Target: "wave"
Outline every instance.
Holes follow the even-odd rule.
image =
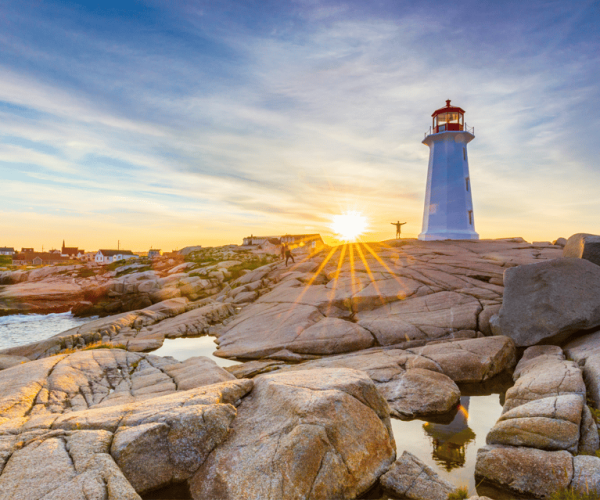
[[[21,314],[4,316],[0,316],[0,325],[5,325],[18,323],[22,323],[33,322],[52,319],[66,318],[73,317],[70,311],[62,313],[38,314]]]

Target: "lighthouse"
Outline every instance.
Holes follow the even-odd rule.
[[[446,100],[446,106],[437,110],[432,114],[433,122],[431,129],[422,142],[428,146],[430,150],[422,231],[417,238],[421,240],[462,240],[466,239],[477,240],[479,236],[475,229],[467,149],[467,144],[474,139],[474,130],[468,128],[464,121],[465,111],[459,107],[451,106],[451,100]]]

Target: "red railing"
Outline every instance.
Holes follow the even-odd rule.
[[[442,125],[437,127],[436,126],[437,130],[433,132],[432,127],[429,127],[428,131],[424,133],[425,138],[429,135],[431,135],[437,133],[441,133],[447,131],[447,130],[438,130],[445,127],[445,125]],[[474,127],[469,127],[465,122],[463,129],[457,131],[465,131],[475,136],[474,131]],[[450,131],[455,131],[453,130],[448,130]]]

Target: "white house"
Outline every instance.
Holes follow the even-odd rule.
[[[109,250],[101,249],[96,253],[95,258],[95,262],[101,264],[109,264],[121,260],[136,259],[139,257],[137,255],[133,254],[133,252],[129,250]]]
[[[243,238],[243,246],[260,245],[261,245],[267,242],[272,239],[278,239],[278,237],[274,236],[255,236],[251,235],[251,236]]]
[[[418,236],[419,240],[461,240],[465,239],[478,240],[479,236],[474,227],[474,218],[467,150],[467,144],[475,138],[473,129],[469,130],[464,121],[464,110],[459,107],[450,106],[450,100],[446,100],[446,106],[437,110],[432,114],[433,120],[432,128],[423,141],[430,149],[422,232]]]
[[[0,255],[11,255],[11,256],[15,254],[14,248],[12,247],[0,247]]]

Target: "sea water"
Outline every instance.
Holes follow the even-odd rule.
[[[43,340],[62,332],[86,323],[96,318],[95,317],[81,318],[75,317],[69,312],[64,313],[16,315],[0,316],[0,349],[22,345]]]

